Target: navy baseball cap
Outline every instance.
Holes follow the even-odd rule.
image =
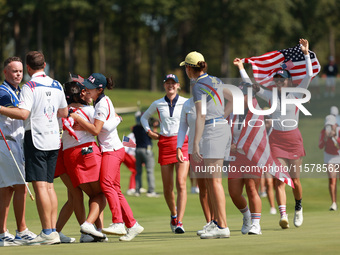
[[[282,70],[278,70],[274,76],[274,77],[276,76],[280,76],[284,78],[291,78],[291,74],[286,70],[284,69],[280,69]]]
[[[253,86],[251,85],[253,84],[246,82],[242,81],[238,86],[238,87],[242,92],[245,96],[246,95],[248,94],[248,88]]]
[[[170,79],[172,79],[177,83],[179,83],[178,77],[174,74],[169,74],[165,76],[163,82],[165,82]]]
[[[98,73],[94,73],[90,75],[89,78],[84,80],[83,84],[86,88],[91,89],[103,88],[103,89],[107,86],[107,82],[106,77],[102,74]]]

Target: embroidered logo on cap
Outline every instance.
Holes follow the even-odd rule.
[[[95,78],[91,75],[88,79],[91,83],[94,83],[95,82]]]

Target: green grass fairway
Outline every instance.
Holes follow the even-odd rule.
[[[231,231],[231,239],[203,240],[196,236],[196,231],[202,228],[205,223],[199,202],[198,195],[190,194],[190,181],[186,182],[189,191],[187,206],[183,222],[186,233],[182,235],[171,234],[169,223],[170,214],[163,197],[157,198],[147,198],[144,194],[140,197],[127,197],[135,217],[145,229],[143,233],[130,242],[119,242],[117,237],[109,237],[109,243],[97,243],[79,244],[79,226],[73,215],[63,230],[63,234],[77,238],[77,243],[51,246],[21,247],[0,247],[0,255],[15,254],[33,255],[42,254],[46,255],[51,254],[89,254],[93,255],[116,254],[132,254],[136,255],[151,254],[269,254],[339,254],[340,248],[339,236],[340,232],[340,211],[331,212],[327,210],[331,204],[330,197],[328,193],[328,181],[326,173],[322,178],[305,178],[301,179],[303,190],[304,224],[299,228],[295,228],[293,223],[294,211],[294,199],[290,188],[286,187],[287,193],[287,212],[289,216],[290,228],[283,231],[279,226],[279,214],[270,216],[267,198],[262,198],[263,206],[261,224],[263,236],[250,236],[241,234],[242,216],[233,204],[227,192],[227,179],[223,180],[225,186],[227,206],[227,218],[229,227]],[[303,116],[300,112],[300,129],[304,139],[304,143],[307,155],[304,159],[304,163],[323,163],[323,152],[318,147],[319,133],[323,126],[324,117],[328,114],[330,106],[335,105],[340,106],[336,98],[314,101],[307,105],[313,116]],[[153,101],[161,97],[164,93],[157,93],[115,90],[111,95],[116,106],[135,106],[140,99],[143,110]],[[35,204],[28,197],[26,217],[28,227],[37,234],[42,231]],[[134,114],[123,115],[124,121],[119,127],[120,137],[129,133],[129,129],[134,123]],[[58,196],[60,209],[67,199],[65,187],[58,178],[54,183]],[[128,185],[129,172],[126,167],[122,165],[121,172],[122,191],[126,192]],[[160,166],[156,164],[155,172],[156,182],[156,191],[162,194],[162,187],[160,175]],[[8,229],[14,234],[16,227],[12,208],[11,206],[8,222]],[[111,215],[107,207],[105,213],[105,227],[110,224]],[[143,173],[143,187],[147,186],[145,173]],[[153,149],[157,155],[156,142]]]

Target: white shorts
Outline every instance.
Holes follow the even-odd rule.
[[[324,163],[331,164],[340,164],[340,155],[333,155],[326,152],[324,152]]]
[[[0,188],[12,186],[18,184],[25,184],[21,176],[7,147],[4,140],[0,139]],[[22,147],[16,142],[8,140],[8,144],[16,160],[22,174],[25,178],[24,161],[24,156]]]
[[[219,124],[219,123],[214,125],[212,124],[205,125],[205,126],[201,141],[201,146],[202,150],[201,153],[204,159],[221,159],[228,158],[229,156],[231,141],[231,132],[230,127],[228,123]]]

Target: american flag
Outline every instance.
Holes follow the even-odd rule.
[[[136,147],[136,144],[133,140],[126,136],[123,136],[123,138],[122,142],[124,146],[134,148]]]
[[[299,44],[294,47],[290,48],[266,53],[260,56],[256,56],[242,59],[244,63],[248,63],[252,64],[253,74],[256,82],[261,84],[266,87],[271,88],[275,86],[274,84],[273,77],[278,70],[283,68],[284,69],[289,70],[292,76],[293,84],[299,85],[302,80],[306,74],[306,69],[305,58],[303,52],[301,51],[300,44]],[[313,78],[320,72],[321,68],[315,53],[309,50],[312,65],[313,73]]]
[[[78,82],[82,84],[84,82],[84,78],[79,75],[71,74],[70,72],[70,77],[72,81]]]
[[[236,146],[238,151],[245,154],[248,159],[256,163],[260,167],[264,170],[267,171],[276,178],[294,188],[293,182],[287,170],[283,168],[280,162],[276,158],[272,157],[270,148],[264,123],[265,123],[263,115],[255,115],[249,110],[244,121],[245,125],[242,125],[242,129]],[[234,129],[238,124],[233,124],[235,121],[235,116],[231,114],[229,118],[229,122]],[[257,100],[253,97],[253,104],[254,108],[260,110]],[[253,125],[248,125],[249,121]]]
[[[69,118],[62,118],[63,130],[66,130],[69,134],[69,135],[75,139],[79,142],[79,140],[76,134],[74,128],[73,130],[74,120],[72,117],[67,117]]]

